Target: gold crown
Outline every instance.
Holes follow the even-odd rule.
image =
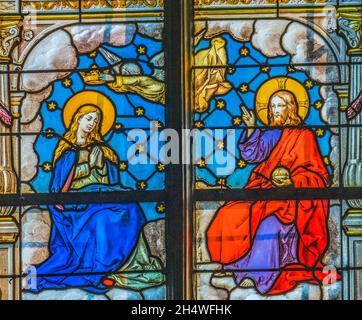
[[[88,72],[79,72],[81,76],[83,79],[84,83],[92,85],[100,84],[104,83],[104,81],[100,79],[100,77],[101,73],[96,65],[92,65],[91,68],[92,69]]]

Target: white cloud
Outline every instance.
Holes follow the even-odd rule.
[[[321,109],[321,116],[324,121],[329,124],[338,124],[338,114],[339,112],[338,107],[339,103],[338,98],[336,94],[333,90],[332,86],[321,86],[320,91],[324,103]]]
[[[28,123],[32,121],[33,121],[39,109],[41,104],[44,100],[48,98],[52,90],[51,86],[48,86],[47,88],[42,91],[38,93],[27,93],[24,99],[23,100],[21,110],[21,122],[24,123]]]
[[[255,24],[255,32],[252,37],[252,43],[255,48],[261,51],[264,55],[268,57],[283,56],[287,54],[281,46],[280,40],[282,35],[285,30],[286,26],[291,22],[287,20],[257,20]]]
[[[69,31],[72,36],[75,45],[77,49],[80,53],[85,53],[92,52],[102,44],[106,43],[115,46],[126,46],[131,42],[136,31],[136,26],[133,24],[104,24],[100,25],[77,25],[65,28]]]
[[[142,34],[155,39],[160,40],[163,38],[163,23],[139,23],[138,26],[138,32]]]
[[[40,41],[29,54],[24,63],[23,70],[26,71],[40,71],[63,70],[71,70],[75,68],[78,62],[75,48],[68,33],[62,30],[58,30]],[[24,90],[28,92],[35,92],[40,91],[48,87],[53,81],[65,77],[69,72],[64,71],[58,72],[45,72],[23,73],[22,78],[22,85]]]
[[[282,38],[282,45],[285,51],[292,55],[292,63],[297,64],[306,64],[311,63],[316,64],[320,63],[325,65],[314,65],[297,66],[298,69],[303,70],[313,79],[322,83],[333,83],[338,82],[339,78],[337,66],[331,65],[326,65],[328,63],[335,63],[336,61],[332,51],[325,40],[317,33],[308,27],[296,22],[293,22],[288,26],[285,34]]]
[[[227,21],[208,21],[208,28],[205,34],[205,38],[211,38],[222,33],[228,32],[231,36],[237,40],[242,41],[249,41],[251,36],[253,32],[253,26],[254,20],[229,20]]]
[[[39,159],[34,149],[34,144],[37,138],[37,135],[24,135],[21,139],[21,173],[22,177],[21,177],[23,181],[29,181],[34,178],[37,172],[38,168],[38,163]],[[33,120],[30,124],[22,125],[21,129],[23,133],[36,133],[41,131],[42,125],[41,117],[37,116],[35,120]]]

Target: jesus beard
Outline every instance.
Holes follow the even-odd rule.
[[[278,118],[274,118],[273,114],[269,123],[273,126],[281,126],[285,124],[289,118],[289,113],[281,113],[279,117]]]

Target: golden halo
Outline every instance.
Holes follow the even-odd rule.
[[[69,128],[71,122],[74,115],[82,106],[89,105],[93,105],[97,107],[101,110],[102,114],[102,122],[100,131],[103,136],[107,134],[112,127],[115,120],[116,114],[114,106],[110,100],[104,95],[96,91],[83,91],[78,93],[69,99],[66,103],[63,109],[63,120],[66,128]]]
[[[285,77],[275,77],[264,82],[257,91],[255,101],[256,111],[259,118],[262,123],[268,125],[268,106],[270,98],[273,94],[281,90],[286,91],[293,93],[296,99],[298,111],[298,114],[303,121],[308,113],[310,105],[309,104],[309,98],[308,93],[304,86],[296,80],[291,78]]]

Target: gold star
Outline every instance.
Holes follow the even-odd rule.
[[[249,55],[249,51],[248,48],[244,48],[246,47],[242,48],[241,47],[240,53],[241,55],[246,57],[247,56]]]
[[[145,146],[141,144],[139,145],[137,145],[136,150],[141,153],[145,151]]]
[[[217,100],[216,107],[219,109],[223,109],[225,106],[225,101],[223,100]]]
[[[316,134],[318,137],[322,137],[324,134],[325,133],[323,129],[320,128],[316,130]]]
[[[144,115],[144,111],[146,111],[141,107],[137,107],[135,111],[137,116],[139,116],[139,117]]]
[[[54,137],[54,131],[55,133],[54,129],[49,128],[45,130],[45,135],[47,138],[51,138]]]
[[[62,82],[65,87],[70,87],[72,84],[72,82],[70,78],[67,78],[62,81],[64,82]]]
[[[199,168],[205,168],[206,166],[206,161],[204,159],[200,159],[197,165]]]
[[[120,123],[116,123],[115,125],[115,129],[118,130],[122,129],[122,124]]]
[[[142,45],[140,45],[139,47],[138,45],[137,52],[141,55],[142,55],[146,54],[146,47]]]
[[[140,190],[145,190],[143,189],[147,188],[147,183],[144,181],[139,181],[137,185],[137,188]]]
[[[47,172],[51,171],[52,167],[52,166],[49,162],[45,162],[43,165],[43,170]]]
[[[159,163],[157,166],[157,170],[160,172],[163,172],[165,169],[165,165],[163,163]]]
[[[240,159],[240,161],[239,159],[237,166],[238,164],[238,167],[242,169],[243,168],[247,166],[245,165],[247,165],[245,161]]]
[[[289,65],[288,68],[288,72],[291,73],[295,72],[295,68],[291,65]]]
[[[161,203],[157,205],[156,209],[157,213],[164,213],[166,208],[165,204],[163,203]]]
[[[218,185],[222,186],[226,186],[226,179],[225,178],[221,178],[217,180]]]
[[[232,120],[233,125],[235,126],[239,126],[241,123],[241,118],[239,117],[234,117]]]
[[[57,105],[54,101],[52,101],[48,103],[48,109],[52,111],[56,109]]]
[[[157,128],[163,128],[163,123],[160,121],[156,121],[156,124]]]
[[[92,58],[96,57],[97,53],[97,51],[94,51],[88,54],[90,55],[87,55],[91,58]]]
[[[230,66],[227,68],[227,72],[230,74],[233,74],[235,72],[236,68],[234,66]]]
[[[119,165],[119,169],[122,171],[126,171],[128,167],[127,163],[125,162],[121,162]]]
[[[217,147],[219,150],[223,150],[224,148],[224,142],[222,141],[218,141],[217,143]]]
[[[204,126],[203,122],[199,120],[200,121],[196,121],[195,124],[195,126],[198,128],[200,128]]]
[[[246,85],[245,83],[240,86],[240,91],[244,93],[248,91],[248,88],[249,90],[247,83]]]
[[[261,69],[262,72],[269,72],[270,70],[270,66],[266,65],[264,66],[262,66]]]
[[[320,109],[322,106],[322,102],[319,100],[315,102],[315,107],[316,109]]]
[[[314,86],[312,81],[311,80],[307,80],[305,83],[305,86],[309,89],[310,89]]]
[[[326,156],[323,158],[323,160],[326,165],[330,165],[330,163],[331,163],[329,158]]]

